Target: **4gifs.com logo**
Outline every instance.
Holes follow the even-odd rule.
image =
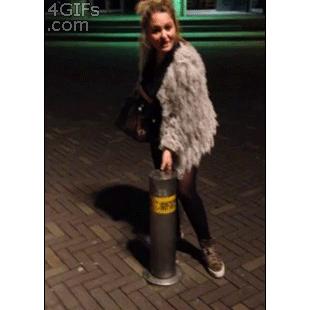
[[[48,29],[47,28],[48,32],[54,32],[65,31],[63,32],[77,31],[81,32],[84,31],[88,31],[88,21],[75,19],[76,18],[80,17],[82,18],[86,16],[99,16],[99,6],[94,6],[87,2],[83,3],[66,3],[60,4],[59,2],[55,2],[48,8],[47,12],[53,15],[54,17],[58,16],[65,17],[73,17],[74,20],[54,20]]]

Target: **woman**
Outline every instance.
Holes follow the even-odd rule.
[[[214,143],[214,137],[217,125],[216,116],[211,102],[208,96],[205,68],[200,56],[193,46],[181,38],[173,6],[169,0],[145,0],[138,3],[136,9],[137,13],[141,15],[142,36],[140,62],[140,74],[138,86],[139,93],[147,102],[152,110],[151,135],[151,152],[155,168],[167,171],[175,170],[178,178],[178,196],[198,238],[206,265],[210,273],[217,278],[223,277],[225,272],[225,266],[215,247],[215,242],[210,235],[206,213],[201,199],[196,191],[196,179],[197,171],[202,155],[210,151]]]

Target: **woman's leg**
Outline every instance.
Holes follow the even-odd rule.
[[[208,225],[207,215],[205,210],[201,199],[197,193],[196,188],[196,180],[197,168],[193,167],[189,172],[185,173],[183,179],[179,181],[178,188],[178,193],[184,209],[195,231],[202,249],[203,257],[209,271],[214,277],[219,278],[224,276],[225,272],[225,266],[221,257],[218,252],[216,248],[215,240],[211,238],[209,230]]]
[[[192,167],[191,171],[187,171],[182,179],[178,183],[178,195],[184,209],[192,225],[197,236],[199,241],[212,239],[211,238],[208,225],[207,215],[205,210],[201,199],[196,190],[196,181],[197,169],[196,167]]]

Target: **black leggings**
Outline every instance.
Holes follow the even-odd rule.
[[[182,204],[183,208],[193,227],[199,241],[206,240],[211,238],[208,225],[207,215],[205,210],[201,199],[196,190],[196,184],[197,168],[192,166],[191,170],[186,172],[182,180],[178,180],[178,186],[177,191],[178,197]],[[162,157],[162,151],[158,147],[158,142],[154,140],[151,144],[151,153],[155,169],[160,169]],[[178,223],[180,220],[178,217]]]

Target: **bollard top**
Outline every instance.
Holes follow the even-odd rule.
[[[174,195],[176,192],[177,181],[176,174],[175,172],[166,172],[158,170],[154,170],[149,174],[149,178],[150,194],[153,195],[163,197]]]
[[[152,170],[150,174],[149,173],[149,178],[158,181],[162,181],[171,180],[176,178],[176,173],[174,171],[170,172],[166,172],[156,169],[157,170]]]

